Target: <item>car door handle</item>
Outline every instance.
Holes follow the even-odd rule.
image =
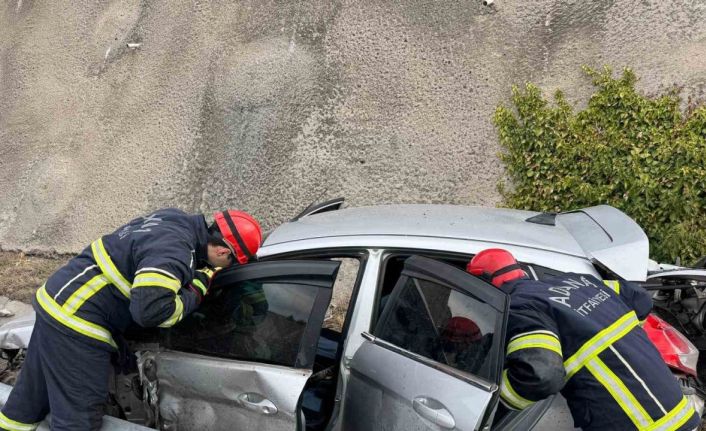
[[[274,403],[268,399],[256,393],[242,393],[237,398],[238,404],[248,410],[268,416],[276,414],[278,410]]]
[[[435,424],[443,428],[452,429],[455,427],[455,421],[451,413],[438,401],[434,399],[425,397],[418,397],[413,400],[413,408],[417,414]]]

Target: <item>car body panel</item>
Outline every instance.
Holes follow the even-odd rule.
[[[212,281],[217,289],[210,304],[203,304],[199,311],[187,317],[192,325],[183,330],[177,326],[166,331],[162,341],[168,351],[150,352],[141,359],[143,384],[158,388],[152,391],[158,398],[157,404],[162,428],[174,431],[180,430],[229,431],[235,423],[244,428],[262,431],[294,431],[297,426],[297,402],[312,372],[316,344],[327,307],[331,298],[331,290],[340,266],[339,261],[288,260],[255,263],[226,270]],[[234,316],[239,308],[226,306],[230,294],[256,284],[260,286],[258,296],[264,298],[268,306],[259,324],[240,324]],[[287,365],[270,365],[256,359],[238,360],[228,357],[233,351],[251,358],[266,358],[272,361],[286,361]],[[211,335],[217,335],[218,345],[226,349],[210,350],[212,342],[207,341]],[[229,329],[221,334],[213,334],[221,325]],[[216,311],[215,320],[209,320],[209,311]],[[200,334],[204,340],[191,341]],[[292,325],[298,328],[296,332],[290,333]],[[284,355],[273,354],[281,348]],[[255,342],[246,348],[243,342]],[[260,338],[275,334],[275,338]],[[207,349],[208,355],[202,354],[202,349]],[[265,328],[258,336],[258,328]]]
[[[400,347],[389,340],[363,333],[366,340],[353,357],[343,419],[345,429],[403,431],[411,429],[456,429],[460,431],[471,431],[479,428],[488,408],[492,406],[498,387],[503,361],[504,332],[509,301],[505,293],[467,273],[446,263],[420,256],[406,258],[402,272],[387,300],[386,305],[376,325],[376,333],[385,338],[399,332],[388,332],[397,325],[401,305],[408,303],[410,293],[420,299],[421,312],[413,311],[413,315],[422,317],[414,326],[417,330],[408,347]],[[429,349],[418,350],[423,331],[437,341],[441,340],[436,317],[453,315],[466,316],[474,319],[487,335],[482,338],[488,341],[482,362],[477,362],[492,381],[431,359],[436,353],[446,357],[440,343]],[[487,313],[487,319],[482,325],[477,318]],[[474,297],[472,307],[463,301]],[[433,295],[427,288],[435,286]],[[429,283],[424,287],[419,283]],[[424,323],[429,325],[423,330]]]
[[[346,411],[343,418],[345,430],[387,430],[391,431],[455,429],[461,431],[469,431],[477,429],[497,387],[487,390],[479,388],[449,374],[436,370],[422,362],[412,359],[370,342],[366,341],[358,350],[351,365],[352,372],[346,396]],[[414,401],[423,399],[435,404],[434,410],[444,412],[452,420],[446,428],[423,417],[415,408]]]
[[[539,213],[526,211],[450,205],[389,205],[381,206],[348,208],[302,218],[296,222],[283,224],[268,235],[263,247],[289,242],[334,237],[340,238],[362,236],[411,236],[482,241],[499,244],[511,244],[554,251],[560,253],[578,256],[584,256],[583,250],[565,229],[528,223],[524,220]]]
[[[502,247],[519,254],[517,259],[542,265],[553,259],[567,257],[567,263],[572,263],[571,256],[599,262],[625,280],[644,281],[647,271],[649,244],[644,231],[628,216],[614,207],[603,205],[558,214],[554,226],[526,221],[542,213],[518,210],[450,205],[387,205],[380,206],[350,208],[303,217],[294,222],[285,223],[269,234],[257,256],[264,257],[305,249],[344,247],[420,248],[471,253],[490,247]],[[566,267],[567,272],[586,272]]]
[[[292,431],[296,429],[296,419],[297,401],[312,371],[258,363],[210,358],[205,356],[176,352],[158,352],[149,355],[155,361],[159,390],[159,407],[163,428],[171,430],[202,430],[207,431],[232,430],[235,423],[239,428],[265,431]],[[251,394],[248,400],[243,394]],[[256,394],[262,399],[254,399]]]
[[[0,348],[5,349],[16,349],[27,348],[29,343],[36,318],[36,313],[33,311],[28,314],[16,317],[0,327]]]
[[[602,205],[556,215],[557,224],[564,227],[575,239],[585,252],[586,256],[597,261],[625,280],[638,281],[644,281],[647,274],[649,254],[649,242],[647,236],[639,225],[625,214],[616,208],[606,205]]]

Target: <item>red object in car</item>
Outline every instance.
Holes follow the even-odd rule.
[[[681,333],[668,323],[654,314],[650,314],[645,321],[643,327],[649,338],[657,348],[666,364],[670,367],[696,377],[697,375],[696,369],[698,360],[699,352],[697,348]]]

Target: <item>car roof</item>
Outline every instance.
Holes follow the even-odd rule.
[[[262,247],[307,240],[342,237],[358,237],[395,236],[436,238],[479,241],[528,247],[584,257],[585,252],[570,233],[560,223],[554,226],[527,222],[527,218],[540,214],[536,212],[508,209],[453,205],[415,204],[411,205],[391,205],[356,207],[307,216],[296,221],[283,224],[270,233]]]

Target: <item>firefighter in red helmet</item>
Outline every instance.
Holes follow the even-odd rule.
[[[488,281],[510,295],[510,313],[508,324],[505,367],[501,384],[501,402],[510,409],[523,409],[559,391],[566,398],[576,427],[586,430],[694,430],[698,424],[698,416],[683,394],[678,383],[639,324],[650,312],[652,305],[650,296],[639,286],[626,282],[604,282],[591,275],[570,273],[541,280],[530,280],[509,251],[501,249],[487,249],[477,254],[467,266],[467,271]]]
[[[15,431],[31,431],[51,411],[51,430],[95,430],[100,428],[108,390],[111,356],[121,349],[120,336],[133,322],[142,327],[171,327],[197,308],[208,292],[214,268],[245,264],[254,259],[262,240],[260,225],[254,218],[243,211],[231,210],[216,212],[210,228],[202,214],[192,215],[176,209],[164,209],[132,221],[95,241],[51,276],[37,292],[33,306],[37,316],[22,372],[0,414],[0,429]]]

